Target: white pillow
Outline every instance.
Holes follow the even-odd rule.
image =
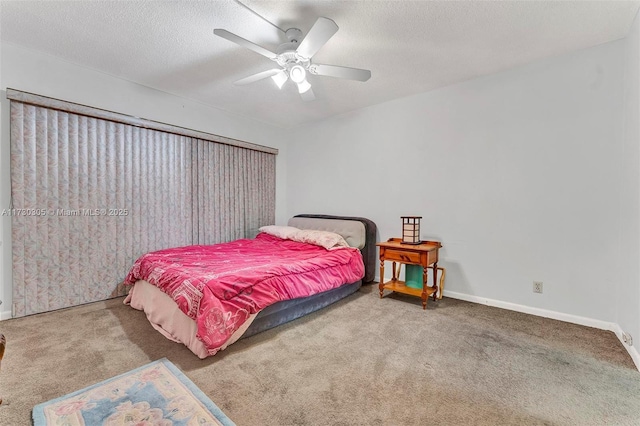
[[[344,247],[349,247],[349,246],[342,236],[336,233],[328,231],[310,230],[297,230],[299,231],[292,235],[291,239],[295,241],[321,246],[328,250]]]
[[[271,225],[267,226],[263,226],[259,228],[259,231],[275,236],[282,239],[292,239],[293,235],[300,231],[298,228],[290,226],[284,226]]]

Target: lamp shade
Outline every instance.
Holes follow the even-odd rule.
[[[420,221],[422,217],[418,216],[402,216],[403,225],[402,226],[402,244],[420,244]]]
[[[273,81],[275,82],[279,89],[281,89],[284,84],[288,79],[288,77],[285,71],[283,70],[273,76],[272,77]]]
[[[310,83],[308,81],[304,80],[303,82],[299,83],[298,82],[298,87],[299,93],[306,93],[311,87]]]
[[[304,81],[306,77],[306,73],[304,68],[303,67],[299,65],[294,65],[290,70],[289,72],[291,80],[298,84],[303,82]]]

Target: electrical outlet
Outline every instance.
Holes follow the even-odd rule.
[[[543,282],[541,281],[534,281],[533,284],[533,292],[536,293],[543,293]]]
[[[628,346],[632,346],[633,344],[632,336],[628,333],[627,332],[623,332],[622,335],[622,339]]]

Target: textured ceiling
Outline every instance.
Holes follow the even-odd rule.
[[[222,28],[272,50],[286,39],[282,33],[234,1],[4,1],[0,4],[2,40],[57,56],[74,63],[261,121],[284,127],[290,127],[401,97],[430,90],[513,67],[542,58],[619,39],[626,35],[638,9],[639,1],[548,1],[506,2],[354,1],[242,1],[281,28],[298,27],[306,34],[319,15],[333,19],[341,29],[314,57],[314,62],[370,69],[373,77],[365,83],[318,76],[308,77],[318,100],[304,102],[291,82],[279,91],[270,78],[245,86],[233,86],[235,80],[273,67],[274,63],[266,58],[214,35],[213,28]]]

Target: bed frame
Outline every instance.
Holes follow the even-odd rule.
[[[364,246],[361,250],[365,267],[365,275],[363,279],[355,283],[347,284],[329,291],[303,298],[289,300],[276,303],[261,311],[242,336],[242,338],[248,337],[298,318],[323,308],[357,291],[363,283],[369,283],[374,280],[376,264],[375,248],[377,227],[371,220],[359,217],[323,215],[305,214],[295,215],[294,218],[309,218],[335,220],[343,220],[358,221],[364,225],[366,241]]]

